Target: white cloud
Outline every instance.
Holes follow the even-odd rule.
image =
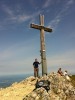
[[[14,14],[13,10],[12,10],[8,7],[6,5],[2,5],[2,7],[4,11],[4,12],[10,16],[14,16]]]
[[[16,73],[14,74],[20,73],[18,74],[23,73],[33,72],[33,65],[32,64],[36,56],[39,60],[39,57],[40,53],[39,55],[38,45],[36,48],[36,44],[35,44],[37,40],[36,38],[38,37],[34,38],[28,39],[19,43],[16,43],[1,51],[0,52],[0,74],[12,74]]]
[[[59,16],[54,17],[56,18],[54,19],[49,23],[48,27],[51,27],[54,31],[61,20],[61,16],[57,15]]]
[[[68,72],[72,74],[72,73],[75,74],[75,69],[74,71],[75,67],[75,50],[71,50],[69,51],[68,49],[68,51],[61,54],[54,55],[49,57],[48,55],[47,60],[48,72],[57,72],[58,68],[60,68],[61,67],[64,72],[64,70],[68,70]]]
[[[63,17],[64,19],[64,16],[68,14],[68,11],[70,7],[71,7],[74,2],[74,0],[68,0],[63,6],[63,8],[61,10],[53,20],[49,23],[48,27],[51,27],[55,30],[59,23],[59,21],[60,23]]]
[[[5,18],[2,21],[0,21],[0,30],[6,30],[6,28],[8,25],[11,25],[11,24],[18,24],[19,23],[20,24],[20,23],[23,23],[23,22],[28,21],[30,22],[34,20],[35,21],[35,17],[37,17],[38,15],[40,15],[41,11],[40,10],[31,14],[28,14],[26,12],[22,12],[22,10],[19,8],[20,9],[19,12],[18,12],[18,7],[16,8],[16,10],[12,9],[11,7],[5,5],[2,5],[2,8],[5,14]],[[18,13],[17,13],[18,12]]]
[[[21,54],[25,52],[26,55],[28,53],[26,52],[32,51],[36,48],[34,48],[34,43],[31,42],[35,41],[35,39],[30,39],[32,40],[26,40],[19,43],[16,43],[12,45],[0,52],[0,60],[5,59],[9,59],[7,58],[13,57],[13,54],[15,56],[20,53],[21,53]],[[32,43],[33,45],[30,44]],[[27,45],[28,44],[30,45]]]
[[[59,55],[60,54],[55,55],[52,57],[48,57],[48,65],[55,66],[61,66],[59,65],[68,66],[75,66],[75,60],[74,62],[75,56],[75,50],[70,50],[72,51],[68,51],[64,53]]]
[[[52,0],[46,0],[43,6],[43,8],[46,8],[51,4]]]
[[[1,70],[1,69],[5,71],[6,67],[8,70],[8,67],[11,72],[11,68],[14,69],[16,72],[15,68],[18,69],[18,67],[21,67],[23,71],[23,69],[26,65],[27,67],[32,66],[32,60],[34,60],[34,56],[35,58],[38,54],[34,52],[39,52],[35,50],[37,50],[37,48],[35,48],[34,44],[35,46],[35,42],[33,42],[37,40],[36,39],[35,37],[34,39],[26,40],[19,43],[16,43],[10,46],[8,46],[10,47],[5,49],[1,51],[0,52],[0,72]]]
[[[18,22],[24,22],[28,20],[30,20],[34,18],[40,14],[40,11],[34,12],[36,13],[28,14],[25,12],[22,13],[20,10],[19,14],[15,13],[17,12],[17,7],[15,11],[14,8],[12,11],[12,8],[5,5],[2,6],[4,12],[6,13],[8,17],[6,19],[7,21]]]
[[[68,0],[67,5],[68,6],[69,6],[74,3],[74,0]]]

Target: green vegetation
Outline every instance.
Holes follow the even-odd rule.
[[[74,75],[70,76],[70,77],[72,81],[73,86],[75,87],[75,75]]]

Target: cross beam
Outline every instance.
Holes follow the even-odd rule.
[[[44,31],[48,32],[52,32],[52,29],[39,25],[35,24],[31,24],[31,26],[29,27],[34,28],[39,30],[44,29]]]
[[[42,75],[47,74],[47,66],[46,55],[45,44],[45,40],[44,31],[48,32],[52,32],[52,29],[45,27],[44,26],[44,15],[40,15],[40,25],[34,24],[30,24],[30,27],[36,29],[40,30],[40,39],[41,49],[40,53],[41,51],[41,56],[42,70]]]

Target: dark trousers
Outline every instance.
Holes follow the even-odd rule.
[[[34,68],[34,77],[38,77],[39,72],[39,68]]]

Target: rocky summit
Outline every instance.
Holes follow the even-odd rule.
[[[65,76],[62,76],[57,73],[53,73],[55,72],[48,74],[49,75],[45,75],[42,77],[36,78],[33,76],[31,76],[22,81],[18,83],[17,82],[13,84],[9,87],[3,89],[2,87],[0,90],[0,100],[75,100],[75,88],[72,84],[71,79],[69,80],[67,80]],[[46,80],[51,83],[47,85],[49,85],[48,90],[48,92],[46,88],[45,88],[47,84],[45,86],[41,86],[42,82],[42,80],[46,82]],[[40,87],[36,87],[37,80],[39,83],[40,81]]]

